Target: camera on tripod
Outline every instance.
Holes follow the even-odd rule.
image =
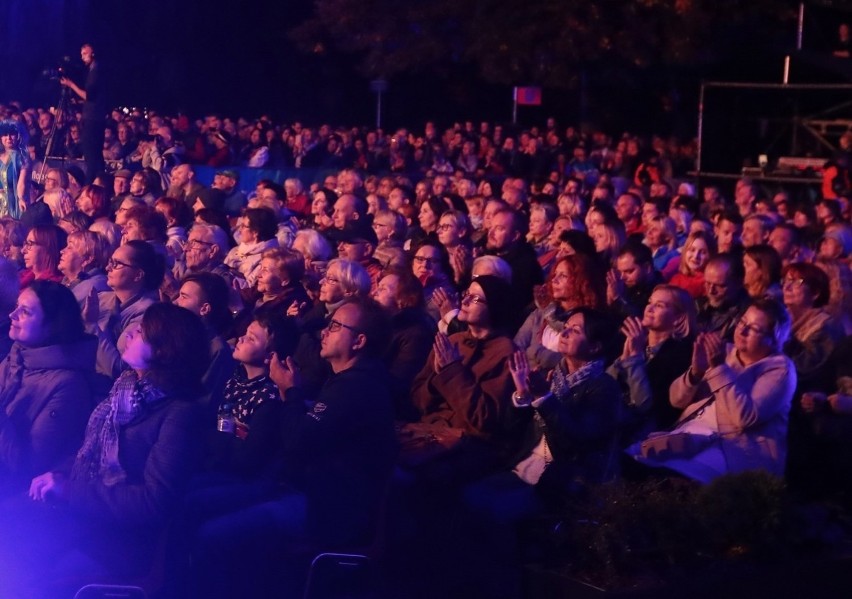
[[[42,77],[50,81],[59,81],[61,78],[69,76],[69,72],[71,64],[71,60],[70,56],[63,56],[57,64],[51,67],[45,68],[42,72]]]
[[[42,71],[42,76],[51,81],[58,81],[65,76],[64,70],[61,66],[56,68],[47,68]]]

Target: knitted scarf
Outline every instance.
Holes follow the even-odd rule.
[[[589,379],[595,378],[603,374],[604,366],[603,360],[597,360],[589,362],[576,371],[569,374],[563,359],[554,370],[551,383],[551,390],[557,398],[562,398],[567,396],[570,392],[572,388]]]
[[[147,408],[161,401],[166,397],[165,393],[156,387],[147,379],[138,377],[135,371],[127,370],[120,375],[113,386],[110,396],[95,408],[89,420],[83,445],[79,451],[72,472],[72,478],[94,479],[99,477],[104,485],[110,487],[124,481],[126,474],[119,460],[119,439],[121,429],[135,420],[143,414]]]

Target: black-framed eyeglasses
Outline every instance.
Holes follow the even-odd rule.
[[[427,266],[439,263],[439,259],[435,258],[420,256],[414,256],[413,260],[417,263],[427,265]]]
[[[137,266],[112,258],[110,258],[107,263],[106,268],[112,270],[122,268],[138,268]]]
[[[34,240],[28,239],[24,242],[24,243],[23,247],[27,249],[31,249],[35,247],[41,246],[41,244]]]
[[[331,333],[336,332],[343,328],[347,329],[357,334],[361,332],[354,327],[351,326],[334,319],[331,319],[326,327],[327,331]]]

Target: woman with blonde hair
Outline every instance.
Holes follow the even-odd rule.
[[[590,231],[590,235],[594,242],[595,248],[603,263],[609,267],[613,265],[620,249],[624,244],[626,240],[626,235],[624,225],[619,221],[598,223]]]
[[[678,271],[670,280],[671,284],[684,289],[695,299],[705,296],[704,275],[704,270],[709,260],[716,255],[716,243],[712,236],[700,231],[695,231],[688,236],[682,250]]]
[[[685,290],[674,285],[662,284],[655,288],[641,318],[627,317],[622,326],[622,333],[626,338],[621,356],[609,367],[608,372],[621,383],[626,392],[627,405],[635,417],[635,422],[629,428],[639,436],[651,430],[669,429],[680,413],[669,404],[669,387],[674,380],[689,368],[692,354],[692,342],[697,330],[695,303]]]

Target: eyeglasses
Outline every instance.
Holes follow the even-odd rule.
[[[797,288],[801,287],[804,283],[804,278],[785,277],[782,281],[782,287],[788,287],[788,286]]]
[[[334,284],[335,285],[339,284],[339,279],[332,277],[328,276],[324,276],[320,281],[321,284],[324,283]]]
[[[201,240],[194,239],[189,241],[186,246],[187,249],[200,249],[203,247],[211,247],[215,245],[214,243],[201,241]]]
[[[468,293],[470,292],[465,292],[461,299],[461,304],[488,304],[485,298],[479,295]]]
[[[334,319],[331,319],[326,327],[329,333],[333,333],[338,331],[342,328],[347,329],[357,334],[361,332],[354,327],[340,322]]]
[[[765,336],[769,333],[758,326],[751,324],[747,323],[744,319],[740,319],[737,324],[737,327],[742,334],[746,336],[750,336],[753,333],[760,337]]]
[[[26,249],[31,249],[38,246],[41,246],[41,244],[33,240],[27,239],[24,243],[23,247]]]
[[[107,263],[106,268],[110,270],[113,270],[121,268],[139,268],[131,264],[112,258],[110,258]]]
[[[442,231],[447,231],[452,230],[454,225],[446,223],[438,225],[437,230]]]
[[[440,261],[436,258],[433,258],[421,256],[414,256],[413,260],[417,263],[429,266],[437,263]]]

